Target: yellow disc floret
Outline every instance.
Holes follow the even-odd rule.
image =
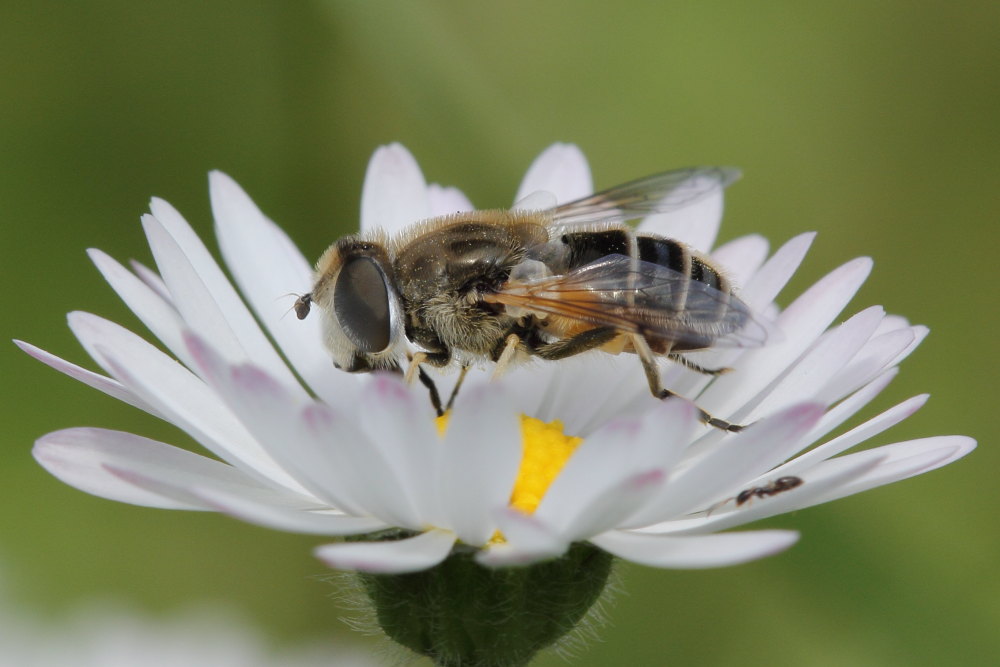
[[[583,442],[582,438],[564,434],[562,424],[558,419],[548,423],[522,414],[521,419],[522,443],[522,460],[510,499],[510,505],[528,514],[534,512],[549,487],[577,447]],[[437,418],[436,423],[439,434],[443,436],[447,427],[448,414]]]
[[[522,415],[521,420],[523,451],[523,456],[510,501],[511,506],[530,514],[535,510],[549,487],[577,447],[583,442],[582,438],[564,435],[563,424],[558,420],[547,423],[535,418]]]

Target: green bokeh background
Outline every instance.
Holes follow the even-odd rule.
[[[1000,2],[704,3],[213,2],[143,3],[110,0],[86,3],[3,3],[0,7],[0,275],[3,302],[2,339],[21,338],[92,367],[65,325],[64,312],[82,308],[142,329],[87,261],[85,247],[151,262],[138,221],[152,194],[174,203],[204,236],[211,231],[205,172],[216,167],[232,174],[312,258],[339,234],[355,228],[365,162],[376,145],[400,140],[415,153],[429,180],[460,186],[482,207],[507,204],[531,159],[552,141],[575,141],[589,156],[598,187],[664,169],[692,164],[739,164],[746,178],[730,191],[722,239],[760,231],[776,245],[804,230],[819,230],[818,240],[782,303],[846,259],[869,253],[877,268],[848,311],[877,303],[929,326],[933,333],[866,413],[872,415],[916,393],[932,392],[930,404],[878,442],[949,433],[967,433],[981,442],[971,458],[924,477],[767,522],[804,533],[799,545],[782,555],[741,567],[693,572],[622,566],[623,588],[602,638],[574,664],[981,665],[1000,655],[1000,562],[996,381],[998,222],[1000,218]],[[217,516],[135,508],[87,496],[48,477],[29,456],[32,440],[48,431],[82,424],[118,428],[184,444],[176,430],[50,371],[8,345],[1,351],[3,436],[0,469],[0,564],[16,599],[28,609],[55,620],[85,599],[117,596],[159,613],[202,600],[228,600],[280,641],[348,634],[323,567],[308,553],[319,539],[271,532]],[[564,664],[550,655],[540,665]]]

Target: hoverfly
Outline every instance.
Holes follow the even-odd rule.
[[[422,364],[443,368],[457,359],[462,369],[458,385],[472,361],[495,361],[497,374],[521,356],[555,361],[593,350],[638,355],[652,395],[659,399],[675,395],[661,384],[656,358],[663,355],[701,373],[716,374],[729,370],[704,368],[681,355],[722,343],[749,346],[763,344],[767,330],[736,295],[728,278],[705,257],[678,241],[633,230],[624,221],[684,207],[730,184],[740,175],[736,169],[709,167],[671,171],[643,178],[562,205],[465,212],[433,218],[416,224],[391,239],[379,231],[347,236],[333,243],[318,261],[314,288],[295,303],[296,315],[303,320],[314,305],[322,311],[324,341],[336,367],[352,373],[379,370],[401,372],[401,359],[410,358],[407,379],[417,376],[430,389],[432,403],[439,414],[451,406],[457,388],[444,406]],[[731,432],[743,428],[699,411],[704,423]]]

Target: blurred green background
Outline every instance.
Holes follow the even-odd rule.
[[[736,164],[746,176],[729,194],[722,239],[760,231],[777,245],[803,230],[819,230],[817,243],[782,303],[840,263],[863,253],[875,257],[876,270],[848,312],[876,303],[930,327],[933,333],[866,413],[868,417],[916,393],[932,392],[930,404],[878,442],[957,432],[979,438],[981,448],[968,459],[930,475],[768,522],[804,533],[799,545],[782,555],[742,567],[694,572],[622,567],[623,584],[602,641],[580,655],[576,665],[638,664],[903,665],[980,664],[1000,654],[1000,552],[995,344],[1000,302],[995,274],[1000,213],[1000,3],[799,3],[504,3],[218,2],[140,3],[112,0],[86,3],[6,2],[0,5],[0,232],[4,340],[17,337],[93,368],[65,326],[64,312],[85,309],[141,329],[83,254],[92,245],[120,259],[151,261],[138,221],[152,194],[169,200],[207,237],[211,230],[206,171],[224,169],[314,258],[338,235],[356,227],[361,183],[369,154],[380,144],[400,140],[415,153],[429,181],[458,185],[481,207],[507,205],[532,158],[552,141],[575,141],[589,156],[598,187],[688,164]],[[90,497],[50,478],[29,456],[33,439],[56,428],[94,424],[184,443],[173,429],[47,369],[6,343],[0,355],[4,430],[0,495],[0,567],[20,604],[54,620],[92,597],[119,597],[158,613],[203,600],[229,600],[282,642],[348,632],[323,567],[308,554],[319,539],[270,532],[216,516],[135,508]],[[550,655],[540,665],[564,664]]]

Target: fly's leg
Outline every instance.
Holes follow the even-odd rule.
[[[460,374],[454,387],[452,390],[447,403],[444,407],[444,412],[450,411],[452,408],[459,391],[469,370],[470,366],[467,364],[463,364],[460,370]]]
[[[440,396],[434,381],[427,373],[422,366],[417,365],[418,378],[423,385],[427,388],[429,393],[431,402],[437,416],[441,417],[450,406],[453,399],[454,393],[449,401],[448,408],[443,408],[441,402]]]
[[[495,380],[502,376],[513,359],[518,346],[521,342],[521,338],[516,334],[512,333],[505,338],[502,348],[500,348],[500,353],[496,355],[495,362],[496,364],[492,378]]]
[[[653,353],[644,337],[639,334],[631,334],[630,338],[636,353],[639,357],[646,375],[650,390],[654,397],[664,399],[679,395],[662,387],[659,370]],[[743,425],[734,424],[714,417],[704,410],[697,406],[699,418],[702,422],[718,429],[730,432],[738,432],[744,429]]]
[[[446,407],[442,407],[440,396],[435,383],[421,365],[425,363],[438,367],[447,365],[450,361],[451,356],[449,352],[437,353],[430,353],[421,351],[413,354],[410,358],[410,362],[404,377],[404,381],[411,385],[415,377],[428,389],[432,406],[438,416],[443,415],[446,410],[450,408],[454,400],[457,389],[453,390]],[[462,377],[464,378],[464,371]]]
[[[560,360],[603,346],[618,336],[619,332],[609,327],[600,327],[581,332],[569,338],[539,345],[530,351],[546,360]]]
[[[712,376],[716,376],[728,373],[732,371],[731,367],[711,368],[706,368],[694,362],[678,353],[671,353],[667,355],[670,360],[699,373]]]

